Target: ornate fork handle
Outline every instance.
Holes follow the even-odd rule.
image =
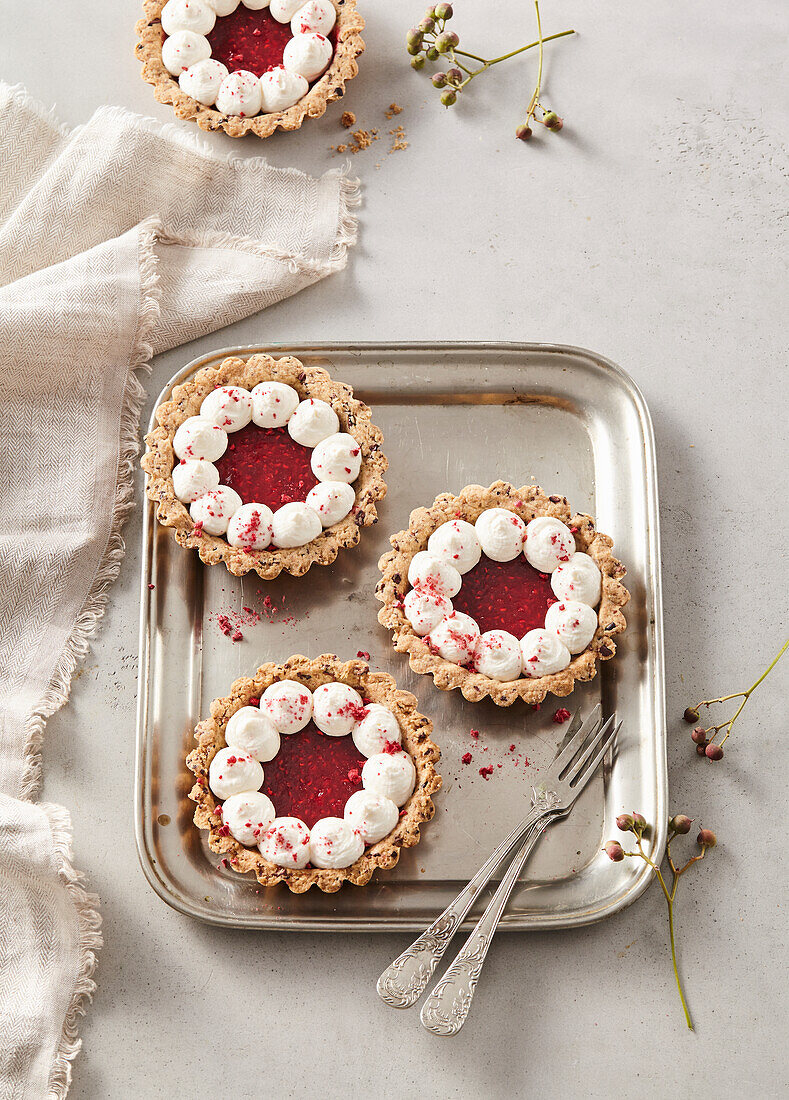
[[[426,1029],[439,1036],[453,1036],[460,1030],[468,1015],[477,983],[491,942],[502,914],[516,881],[535,844],[548,824],[560,814],[544,810],[538,820],[525,838],[483,915],[454,961],[428,996],[421,1013],[421,1022]]]
[[[514,845],[530,834],[549,810],[546,800],[538,798],[530,813],[488,858],[468,884],[436,920],[381,975],[377,984],[377,991],[384,1002],[395,1008],[406,1008],[416,1003],[430,980],[452,937],[470,909],[479,893]]]

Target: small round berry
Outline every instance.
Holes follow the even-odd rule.
[[[432,76],[431,80],[434,87],[441,88],[445,86],[447,82],[447,75],[443,72],[437,72]]]
[[[549,130],[557,132],[563,128],[563,121],[554,111],[548,111],[543,117],[542,122]]]
[[[617,828],[621,831],[628,832],[633,830],[634,824],[634,819],[632,815],[628,814],[622,814],[617,817],[616,822]]]
[[[709,743],[705,749],[705,754],[707,758],[713,761],[717,761],[723,758],[724,754],[724,751],[721,745],[713,743]]]
[[[421,47],[423,39],[423,32],[417,27],[413,27],[408,30],[406,37],[406,42],[409,47]]]
[[[706,744],[705,742],[704,744],[700,744],[696,746],[696,751],[699,756],[705,756]]]
[[[440,98],[443,105],[448,106],[454,105],[457,99],[457,95],[455,91],[448,88],[443,91]]]
[[[447,80],[448,82],[456,85],[462,83],[463,79],[463,73],[459,68],[453,67],[448,70],[446,74]]]
[[[533,135],[532,129],[526,124],[520,124],[516,130],[516,136],[519,140],[526,141],[530,140]]]
[[[697,837],[697,843],[703,848],[711,848],[716,846],[717,842],[716,835],[711,830],[705,829],[701,829]]]
[[[424,56],[420,55],[412,58],[411,63],[411,67],[416,70],[421,70],[425,64],[425,60]]]
[[[605,844],[604,850],[609,858],[614,862],[619,862],[625,859],[625,853],[621,845],[616,841],[610,841]]]
[[[453,32],[448,31],[444,31],[435,39],[435,46],[439,53],[444,54],[455,48],[459,43],[459,36]]]
[[[643,815],[634,812],[633,817],[633,827],[635,832],[642,833],[647,829],[647,822]]]
[[[699,726],[692,731],[691,738],[696,745],[705,745],[708,743],[707,732],[704,728]]]
[[[412,56],[418,56],[421,52],[421,44],[416,44],[410,45],[410,43],[407,47],[407,52]]]
[[[431,16],[427,16],[422,19],[418,25],[418,29],[423,32],[428,33],[432,32],[435,28],[435,19]]]
[[[439,57],[439,52],[433,45],[426,50],[426,57],[431,61],[436,61]]]
[[[688,833],[692,825],[692,820],[685,815],[679,814],[671,818],[669,822],[669,828],[675,833],[684,835]]]
[[[443,20],[451,19],[453,15],[453,9],[451,4],[447,3],[440,3],[434,8],[436,18]]]
[[[699,711],[692,707],[688,707],[684,712],[683,716],[685,721],[692,724],[698,722],[700,718]]]

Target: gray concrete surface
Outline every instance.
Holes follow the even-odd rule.
[[[787,662],[749,704],[724,763],[712,767],[695,759],[681,715],[687,701],[749,684],[786,634],[786,208],[787,202],[785,0],[746,5],[729,0],[652,5],[544,0],[545,33],[575,25],[581,33],[548,53],[545,99],[567,118],[565,132],[522,146],[511,135],[530,90],[535,59],[484,77],[461,109],[444,113],[426,76],[411,73],[400,41],[423,4],[366,2],[368,53],[345,101],[362,125],[383,127],[383,139],[352,161],[364,184],[360,242],[346,271],[263,314],[157,359],[149,389],[152,396],[179,365],[212,346],[269,340],[459,338],[560,341],[593,348],[629,369],[647,396],[657,433],[662,501],[671,804],[717,830],[721,845],[683,884],[678,910],[681,963],[698,1031],[685,1030],[667,953],[664,903],[656,888],[609,922],[572,933],[503,936],[492,950],[471,1022],[457,1040],[441,1042],[421,1031],[416,1015],[390,1012],[373,995],[374,980],[406,936],[232,934],[198,926],[170,911],[148,888],[137,865],[132,820],[140,514],[127,525],[128,552],[102,631],[73,689],[71,703],[48,724],[44,796],[72,808],[77,862],[102,898],[105,941],[97,974],[98,992],[84,1022],[71,1097],[324,1096],[547,1097],[786,1096],[785,846],[784,811]],[[11,4],[3,3],[2,71],[76,124],[103,102],[170,119],[139,78],[132,48],[138,0]],[[457,2],[457,27],[473,52],[499,52],[534,35],[529,5]],[[298,133],[240,149],[318,173],[334,161],[328,148],[342,139],[337,106]],[[393,99],[402,104],[409,149],[389,156],[384,110]]]

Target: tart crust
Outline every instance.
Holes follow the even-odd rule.
[[[261,138],[267,138],[277,130],[290,131],[300,128],[305,117],[316,118],[324,115],[328,103],[344,96],[346,83],[358,74],[357,57],[366,49],[361,34],[365,24],[356,7],[356,0],[331,0],[337,11],[337,42],[330,66],[297,103],[283,111],[245,117],[225,115],[212,106],[203,105],[182,91],[177,79],[170,74],[162,60],[162,47],[165,36],[159,19],[166,0],[144,0],[144,17],[135,25],[139,40],[135,47],[136,54],[143,63],[142,78],[153,86],[155,98],[162,104],[171,104],[178,118],[185,120],[194,120],[201,129],[212,132],[222,130],[233,138],[252,133]]]
[[[325,654],[313,659],[300,655],[291,656],[283,665],[268,663],[261,666],[252,678],[240,677],[231,686],[229,694],[211,702],[209,718],[198,724],[194,732],[199,746],[187,755],[186,764],[198,780],[188,795],[197,805],[194,816],[197,827],[208,832],[208,842],[211,849],[228,857],[230,866],[239,873],[253,872],[264,887],[285,884],[294,893],[302,893],[314,886],[326,893],[336,892],[345,880],[357,886],[367,885],[377,868],[393,868],[398,861],[402,849],[416,845],[420,838],[420,824],[433,818],[435,808],[431,796],[441,788],[442,781],[435,768],[441,752],[431,739],[432,722],[416,710],[417,699],[411,694],[397,689],[395,679],[384,673],[371,671],[368,664],[362,660],[340,661],[336,655]],[[403,735],[402,745],[412,757],[416,771],[416,785],[393,831],[368,849],[350,867],[334,869],[305,868],[300,870],[281,867],[265,859],[258,851],[243,846],[231,836],[221,835],[221,824],[214,813],[217,802],[208,785],[209,766],[216,752],[225,746],[224,730],[230,717],[273,683],[285,679],[294,680],[313,691],[322,684],[337,681],[350,685],[366,698],[388,707],[395,713]]]
[[[629,599],[629,593],[620,580],[627,571],[612,553],[613,539],[596,531],[593,519],[588,515],[572,513],[566,498],[554,495],[549,497],[537,486],[526,486],[516,489],[508,483],[498,480],[488,488],[477,485],[466,486],[457,496],[447,493],[439,495],[430,507],[416,509],[410,514],[409,528],[390,537],[393,550],[380,557],[379,566],[382,576],[376,588],[376,596],[384,605],[378,615],[378,621],[392,632],[394,649],[409,654],[409,665],[416,673],[432,675],[436,686],[444,692],[459,688],[466,699],[474,703],[489,696],[498,706],[511,706],[518,697],[531,704],[541,703],[549,692],[560,697],[570,695],[576,681],[592,680],[596,674],[598,661],[611,659],[616,651],[614,636],[625,629],[626,621],[622,609]],[[417,552],[426,548],[428,539],[434,530],[447,521],[458,518],[474,523],[483,511],[495,507],[503,507],[515,513],[526,523],[538,516],[554,516],[574,530],[577,551],[583,551],[594,559],[602,573],[602,597],[597,609],[598,627],[588,647],[573,658],[567,668],[558,673],[535,678],[522,677],[510,682],[500,681],[446,660],[431,650],[426,641],[415,633],[402,608],[402,600],[408,589],[407,575],[411,560]]]
[[[328,565],[335,560],[340,549],[355,546],[360,540],[362,528],[378,522],[376,503],[386,495],[385,474],[388,464],[382,450],[383,433],[371,422],[371,409],[353,397],[351,386],[335,381],[322,367],[306,366],[294,356],[276,360],[266,354],[256,354],[246,360],[229,356],[220,365],[203,368],[187,381],[174,389],[172,400],[161,404],[156,412],[158,426],[145,437],[148,449],[141,462],[147,474],[146,494],[157,503],[157,517],[161,525],[173,528],[176,540],[184,547],[196,549],[203,563],[213,565],[223,561],[230,572],[238,577],[254,570],[262,579],[272,580],[284,570],[296,577],[305,574],[313,564]],[[183,420],[198,414],[203,399],[218,386],[233,384],[249,389],[266,380],[278,380],[294,388],[301,398],[319,398],[332,406],[340,419],[341,430],[353,436],[361,446],[362,466],[354,485],[356,501],[349,515],[301,547],[254,551],[231,546],[225,538],[197,531],[187,506],[176,497],[172,477],[174,463],[173,438]]]

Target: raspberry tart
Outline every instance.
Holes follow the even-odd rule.
[[[346,83],[358,73],[357,57],[365,50],[361,34],[365,22],[356,9],[356,0],[162,0],[144,0],[145,18],[137,23],[137,55],[143,62],[142,78],[153,85],[157,101],[172,104],[178,118],[195,121],[203,130],[222,130],[235,137],[251,133],[265,139],[277,129],[289,131],[300,127],[305,117],[320,117],[329,102],[343,96]]]
[[[372,424],[370,408],[355,399],[349,386],[333,381],[323,368],[306,366],[292,356],[278,360],[259,354],[247,359],[228,357],[217,367],[206,367],[173,391],[172,399],[156,410],[157,427],[145,437],[148,449],[141,462],[148,475],[146,492],[157,503],[158,522],[174,530],[176,540],[184,547],[196,549],[205,564],[224,562],[230,573],[241,576],[253,570],[266,580],[285,570],[295,576],[304,575],[313,563],[330,564],[341,548],[357,545],[362,528],[377,522],[376,502],[385,496],[387,460],[382,452],[382,433]]]
[[[332,654],[313,659],[295,655],[282,665],[264,664],[253,677],[235,680],[227,696],[212,701],[209,718],[199,724],[194,732],[199,745],[187,756],[187,765],[197,778],[189,797],[198,804],[193,821],[208,834],[210,849],[223,855],[228,866],[241,873],[253,872],[263,886],[284,884],[296,894],[316,886],[323,892],[336,892],[345,880],[359,886],[367,884],[377,868],[393,868],[403,848],[418,844],[421,824],[434,816],[432,796],[442,785],[435,768],[440,753],[430,736],[433,725],[416,710],[415,696],[398,690],[390,675],[371,672],[364,660],[341,662]]]
[[[612,554],[612,539],[598,532],[590,516],[572,513],[565,497],[547,496],[536,486],[514,488],[501,480],[488,487],[469,485],[457,496],[442,493],[429,508],[417,508],[410,516],[409,528],[391,537],[392,550],[379,560],[382,577],[375,594],[384,605],[377,618],[392,631],[395,649],[408,653],[412,670],[432,674],[436,686],[445,691],[459,688],[466,699],[475,702],[488,696],[498,705],[509,706],[518,698],[536,705],[548,694],[567,696],[577,682],[594,678],[598,662],[615,656],[614,636],[625,629],[624,607],[630,596],[621,581],[626,569]]]

